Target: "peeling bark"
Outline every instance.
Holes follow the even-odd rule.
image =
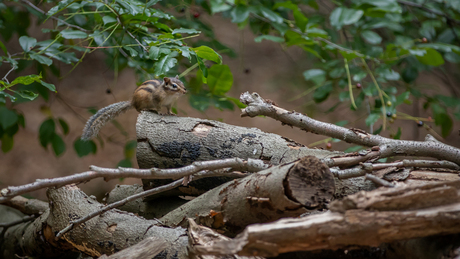
[[[394,188],[382,188],[369,192],[362,192],[352,195],[341,201],[334,201],[331,205],[331,211],[320,215],[313,215],[298,219],[282,219],[273,223],[261,224],[255,224],[248,227],[232,241],[218,242],[211,246],[202,246],[193,248],[200,253],[219,255],[231,254],[246,255],[275,256],[281,253],[296,251],[309,251],[325,249],[335,249],[346,248],[350,246],[377,246],[381,244],[395,241],[441,234],[451,234],[460,233],[460,181],[430,184],[420,186],[402,186]]]

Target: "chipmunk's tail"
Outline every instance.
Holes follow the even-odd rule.
[[[108,121],[112,120],[119,115],[125,112],[133,107],[130,101],[124,101],[122,102],[115,103],[101,109],[88,120],[83,130],[83,133],[81,137],[82,140],[89,140],[97,136],[100,130]]]

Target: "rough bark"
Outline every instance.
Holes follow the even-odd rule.
[[[80,252],[93,257],[98,257],[104,254],[110,255],[136,244],[145,238],[152,237],[167,245],[166,249],[162,251],[163,258],[188,258],[186,246],[188,242],[185,229],[180,227],[174,228],[165,227],[155,220],[147,220],[130,213],[115,209],[104,213],[89,220],[65,233],[61,239],[55,241],[55,235],[73,220],[83,217],[98,209],[103,205],[89,197],[74,186],[65,186],[57,189],[52,188],[48,190],[47,194],[50,201],[50,208],[34,221],[17,225],[8,229],[3,240],[3,258],[15,258],[13,255],[47,257],[58,256],[69,252]],[[1,222],[9,221],[2,218],[9,213],[2,212],[0,216]]]
[[[311,149],[275,134],[267,133],[255,128],[248,128],[235,126],[211,120],[183,117],[169,116],[163,116],[150,112],[143,112],[139,115],[136,126],[137,136],[137,160],[140,168],[149,168],[156,167],[163,168],[180,167],[190,164],[195,161],[202,161],[236,157],[244,159],[252,158],[261,159],[272,165],[276,165],[293,161],[302,157],[310,155],[320,158],[335,156],[343,153],[316,149]],[[197,181],[189,186],[189,191],[182,187],[182,191],[161,195],[199,195],[230,180],[226,178],[212,178]],[[148,189],[163,184],[165,180],[143,180],[144,188]]]
[[[233,235],[249,224],[273,221],[283,217],[296,217],[308,212],[315,213],[322,211],[331,200],[335,191],[334,179],[328,168],[315,157],[309,156],[298,161],[277,166],[222,185],[204,194],[160,218],[163,223],[170,226],[180,225],[186,226],[188,218],[192,218],[199,224],[227,231]]]
[[[460,181],[445,183],[437,183],[418,186],[401,186],[394,188],[382,188],[369,192],[362,192],[349,196],[341,201],[334,201],[331,205],[331,211],[318,215],[313,215],[298,219],[283,219],[269,224],[257,224],[249,226],[237,237],[231,241],[216,243],[212,246],[195,247],[196,251],[205,254],[229,254],[275,256],[280,253],[295,251],[309,251],[313,250],[346,248],[350,246],[377,246],[383,243],[406,239],[423,237],[441,234],[451,234],[460,233]]]
[[[59,242],[63,242],[75,249],[91,256],[101,256],[103,253],[109,255],[131,246],[137,243],[147,237],[155,237],[169,244],[164,254],[169,257],[179,254],[180,259],[186,257],[185,245],[188,241],[185,235],[185,230],[181,228],[174,229],[161,226],[158,221],[150,220],[146,220],[133,214],[114,209],[92,219],[91,219],[67,232]],[[89,197],[74,186],[67,186],[57,189],[49,189],[47,194],[52,203],[50,216],[47,221],[52,233],[56,233],[66,227],[70,221],[85,216],[101,207],[102,205]],[[54,234],[49,238],[54,239]]]
[[[150,259],[154,257],[161,252],[166,249],[167,243],[156,238],[152,237],[149,237],[134,245],[110,256],[104,255],[98,258],[101,259],[127,259],[125,258],[134,259]]]

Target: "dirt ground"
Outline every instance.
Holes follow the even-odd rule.
[[[58,87],[58,95],[52,94],[48,103],[41,98],[35,101],[13,106],[25,115],[26,127],[14,136],[14,149],[6,154],[0,152],[0,179],[2,188],[9,185],[19,185],[32,182],[36,179],[63,176],[86,171],[90,165],[106,167],[115,167],[124,156],[122,147],[126,140],[135,140],[135,127],[137,112],[132,110],[119,117],[118,121],[128,133],[127,137],[122,136],[111,123],[101,130],[105,140],[110,136],[111,141],[106,141],[102,148],[99,144],[97,154],[79,158],[73,149],[73,143],[80,135],[85,122],[91,116],[87,111],[88,107],[101,108],[112,103],[129,99],[136,86],[136,79],[132,70],[124,69],[115,81],[113,71],[107,69],[101,53],[94,53],[87,56],[83,62],[72,73],[61,80],[55,79],[50,80]],[[302,78],[302,72],[313,67],[313,60],[308,60],[301,49],[295,48],[284,49],[277,43],[266,41],[255,43],[253,34],[248,29],[241,31],[236,26],[218,17],[204,17],[205,21],[213,25],[217,38],[240,54],[234,59],[224,56],[224,63],[230,66],[234,76],[234,85],[229,95],[238,98],[243,91],[257,92],[265,98],[271,99],[284,108],[305,113],[316,119],[328,122],[336,122],[346,119],[350,123],[346,126],[368,130],[365,125],[366,111],[351,112],[348,108],[349,103],[343,103],[332,113],[324,113],[336,103],[332,102],[317,104],[310,102],[311,96],[289,101],[313,85]],[[221,112],[214,108],[202,113],[191,108],[186,100],[187,96],[178,103],[179,116],[186,116],[219,120],[234,125],[259,128],[267,132],[275,133],[307,145],[326,138],[286,126],[270,118],[241,118],[239,110]],[[38,142],[38,130],[41,123],[48,117],[40,109],[47,104],[55,118],[64,118],[70,127],[70,132],[64,139],[67,149],[62,156],[56,157],[50,149],[46,150]],[[141,183],[140,180],[127,179],[123,181],[113,180],[107,183],[102,180],[95,180],[79,186],[86,192],[100,197],[106,192],[112,189],[115,184],[124,184]],[[387,136],[402,126],[402,139],[415,140],[422,140],[427,133],[425,129],[416,126],[414,122],[397,120],[390,131],[381,135]],[[427,74],[420,77],[418,82],[435,87],[442,92],[446,92],[445,81],[438,77]],[[407,105],[402,112],[425,117],[431,116],[431,112],[422,110],[420,101],[419,108]],[[445,142],[460,148],[460,140],[457,132],[460,124],[456,122],[454,126],[454,132]],[[344,143],[333,143],[333,150],[343,150],[351,146]],[[20,52],[16,39],[11,40],[7,46]],[[35,197],[45,199],[44,191],[38,191],[30,194]],[[0,75],[4,75],[8,69],[5,65],[0,67]],[[72,68],[61,65],[63,75]],[[455,78],[451,77],[449,82],[459,82]],[[107,87],[111,89],[112,94],[106,94]],[[9,78],[13,79],[16,75],[10,74]],[[437,132],[441,131],[431,123]]]

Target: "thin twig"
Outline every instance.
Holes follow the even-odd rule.
[[[403,168],[407,167],[424,168],[443,168],[447,169],[456,170],[457,174],[460,170],[460,166],[454,163],[446,161],[440,161],[418,160],[404,160],[388,163],[378,163],[374,164],[370,163],[362,163],[359,165],[352,168],[342,169],[330,168],[331,172],[339,179],[345,179],[359,177],[363,176],[374,171],[380,170],[388,168]]]
[[[227,159],[208,161],[199,161],[195,162],[190,165],[181,168],[163,169],[156,168],[148,169],[120,168],[116,169],[91,166],[91,171],[81,173],[68,176],[50,179],[37,179],[34,183],[18,186],[11,186],[1,190],[0,204],[15,196],[48,187],[60,187],[68,184],[85,182],[97,178],[104,178],[106,181],[111,179],[126,178],[153,179],[175,179],[193,174],[203,170],[215,170],[230,167],[237,170],[255,172],[268,168],[268,165],[264,164],[262,160],[253,159],[243,160],[239,158],[231,158]],[[220,172],[221,175],[226,175],[226,172]]]
[[[370,180],[371,181],[377,185],[379,186],[390,187],[395,187],[395,185],[385,180],[370,174],[366,174],[365,177],[366,180]]]
[[[63,20],[60,19],[54,16],[50,16],[48,17],[54,20],[58,21],[61,23],[66,25],[66,26],[74,28],[80,30],[80,31],[89,32],[89,31],[85,29],[75,25],[71,24],[68,23]],[[46,16],[47,16],[45,11],[42,10],[27,0],[22,0],[20,1],[28,5],[35,10],[41,13]]]

